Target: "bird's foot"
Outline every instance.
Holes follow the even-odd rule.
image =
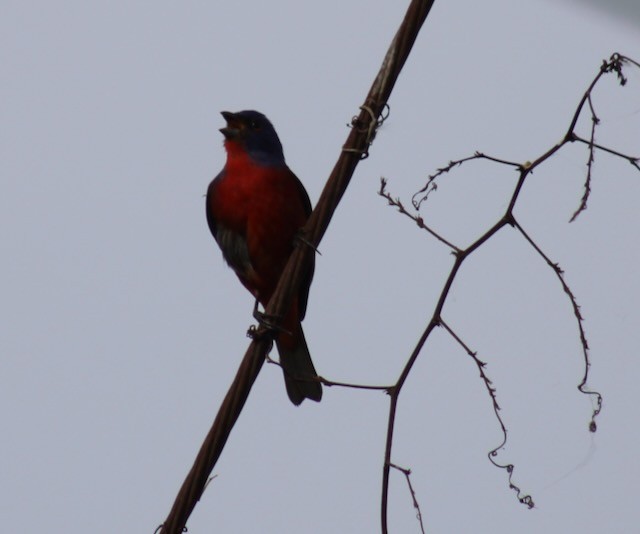
[[[267,314],[258,310],[258,302],[256,301],[253,312],[253,316],[258,322],[260,326],[268,330],[291,335],[291,332],[285,329],[278,324],[282,318],[281,316]]]
[[[280,316],[267,314],[256,310],[253,315],[260,325],[261,326],[269,330],[287,334],[291,335],[291,332],[290,332],[278,324],[282,317]]]
[[[260,342],[266,340],[270,343],[270,345],[267,352],[271,351],[272,346],[273,342],[273,335],[271,330],[260,328],[255,325],[251,325],[248,329],[246,334],[249,339]]]

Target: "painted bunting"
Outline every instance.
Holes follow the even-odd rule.
[[[270,121],[261,113],[251,110],[234,113],[225,111],[221,113],[227,124],[220,130],[225,139],[226,163],[223,169],[209,185],[206,201],[206,214],[209,227],[226,261],[256,300],[266,308],[295,245],[298,232],[308,219],[312,208],[307,192],[301,182],[286,164],[280,139]],[[299,291],[281,322],[275,338],[289,398],[297,406],[306,398],[320,402],[322,395],[321,383],[313,380],[317,374],[311,359],[301,324],[305,315],[309,291],[314,271],[314,259],[309,264]]]

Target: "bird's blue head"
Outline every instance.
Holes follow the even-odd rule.
[[[259,112],[252,110],[247,110],[234,113],[226,111],[220,112],[228,124],[219,130],[225,136],[225,145],[229,154],[238,149],[247,153],[255,162],[265,165],[284,164],[283,147],[273,126],[266,116]]]

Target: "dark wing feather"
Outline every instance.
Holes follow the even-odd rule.
[[[224,258],[240,278],[248,278],[251,271],[253,270],[246,241],[242,235],[228,229],[222,225],[217,224],[217,232],[214,236],[223,254]]]
[[[222,178],[224,171],[221,171],[212,181],[209,185],[207,192],[206,199],[206,214],[208,225],[212,235],[216,240],[217,228],[217,223],[211,210],[211,201],[215,188],[219,182]]]
[[[300,320],[302,321],[305,317],[309,293],[315,269],[315,251],[310,257],[309,264],[302,279],[298,297],[298,307]],[[303,205],[306,217],[308,218],[312,211],[312,205],[306,190],[303,185],[294,173],[292,172],[297,184],[299,195]],[[300,246],[309,246],[301,242],[300,242]]]

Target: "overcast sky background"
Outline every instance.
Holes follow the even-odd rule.
[[[219,110],[257,109],[269,115],[280,135],[288,162],[316,200],[348,133],[345,125],[358,110],[408,2],[329,1],[215,2],[4,2],[0,19],[1,99],[0,299],[0,521],[5,532],[152,533],[166,516],[247,347],[253,300],[222,261],[205,222],[203,193],[224,162]],[[393,461],[411,470],[428,533],[624,533],[639,525],[640,431],[638,335],[640,288],[637,278],[640,176],[627,162],[597,152],[589,208],[575,223],[567,224],[582,195],[587,154],[582,146],[569,146],[529,178],[514,213],[538,243],[562,268],[582,307],[593,362],[589,384],[605,396],[597,434],[587,432],[592,403],[576,390],[584,369],[573,309],[553,274],[514,230],[505,229],[464,264],[445,307],[444,318],[488,366],[509,432],[509,442],[497,460],[515,464],[514,480],[538,505],[531,511],[518,503],[503,471],[492,466],[485,455],[501,442],[501,432],[474,363],[442,330],[434,334],[420,357],[400,398]],[[376,194],[381,175],[406,203],[433,169],[478,150],[514,161],[532,160],[563,137],[577,103],[604,59],[616,50],[640,60],[640,16],[636,2],[620,2],[609,12],[587,1],[454,0],[435,4],[390,100],[391,114],[357,173],[321,245],[305,328],[316,367],[328,379],[374,384],[394,382],[433,310],[453,260],[448,250],[392,210]],[[265,365],[215,471],[216,475],[188,523],[189,532],[276,533],[377,532],[388,399],[383,393],[327,388],[321,404],[290,405],[279,368]],[[421,214],[429,224],[462,247],[500,218],[518,176],[510,169],[474,162],[445,177]],[[640,71],[628,68],[629,85],[621,89],[611,75],[598,86],[593,99],[601,121],[596,140],[623,152],[640,155]],[[393,473],[389,507],[391,533],[420,532],[403,476]]]

